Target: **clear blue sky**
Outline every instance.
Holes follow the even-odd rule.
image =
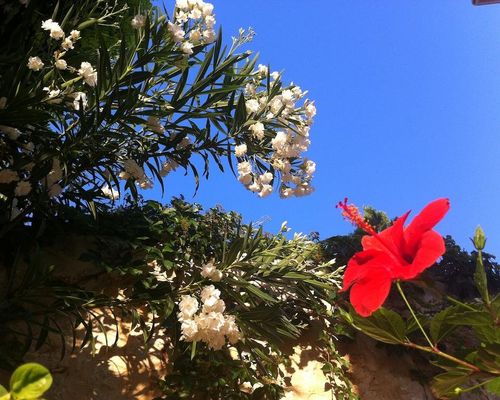
[[[248,49],[260,52],[260,62],[271,65],[273,70],[284,70],[284,82],[294,81],[307,90],[319,109],[311,133],[312,144],[308,156],[318,163],[314,183],[317,192],[306,198],[280,200],[277,195],[261,200],[244,189],[230,173],[223,175],[214,170],[209,181],[202,181],[198,195],[193,199],[193,180],[178,173],[167,178],[165,202],[172,196],[181,194],[208,207],[216,204],[242,213],[246,221],[268,219],[266,230],[275,231],[285,219],[293,231],[304,232],[318,231],[322,239],[352,230],[340,216],[334,205],[346,196],[359,205],[370,205],[387,212],[392,218],[412,208],[416,213],[428,202],[439,197],[449,197],[453,208],[437,229],[442,234],[450,234],[463,246],[470,250],[469,239],[478,223],[482,225],[488,236],[487,251],[500,254],[500,5],[473,7],[470,0],[371,1],[367,0],[251,0],[213,0],[218,25],[222,25],[227,43],[240,27],[252,26],[258,34]],[[150,191],[148,197],[159,198],[158,192]],[[174,3],[166,0],[169,10]]]

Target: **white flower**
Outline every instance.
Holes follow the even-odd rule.
[[[173,171],[178,167],[178,163],[173,160],[169,160],[164,163],[162,168],[159,173],[163,177],[167,175],[172,171]]]
[[[189,14],[189,18],[196,20],[201,18],[202,16],[202,10],[201,10],[198,8],[193,8]]]
[[[67,50],[74,49],[73,41],[72,41],[71,37],[67,37],[62,41],[61,46],[64,50]]]
[[[305,106],[305,113],[308,118],[313,118],[316,114],[316,108],[314,104],[314,102],[307,102]]]
[[[72,30],[70,33],[70,36],[73,41],[76,41],[80,39],[80,31],[76,30]]]
[[[45,30],[50,30],[50,36],[55,39],[58,40],[62,39],[64,36],[64,32],[61,28],[59,24],[56,22],[52,21],[52,19],[48,19],[42,23],[42,28]]]
[[[171,22],[168,22],[168,29],[172,36],[174,41],[178,43],[183,41],[184,40],[185,32],[180,26]]]
[[[16,186],[15,190],[14,191],[15,196],[19,197],[24,196],[25,196],[30,193],[32,186],[31,188],[31,183],[27,181],[20,181]]]
[[[275,71],[270,74],[270,75],[273,80],[277,80],[280,76],[280,73],[277,71]]]
[[[186,42],[183,43],[180,48],[183,53],[189,55],[193,54],[193,50],[192,50],[194,45],[191,43],[186,41]]]
[[[142,189],[151,189],[153,186],[153,184],[148,178],[144,177],[137,182],[141,188]]]
[[[251,174],[241,174],[243,175],[239,175],[238,179],[241,183],[245,185],[249,185],[252,181],[253,178]]]
[[[57,69],[62,70],[66,70],[67,68],[67,62],[63,59],[57,59],[54,64]]]
[[[101,190],[104,195],[105,196],[113,200],[117,200],[120,198],[120,194],[118,190],[116,190],[108,185],[107,184],[102,187],[101,186]]]
[[[89,62],[82,62],[81,65],[80,69],[78,70],[78,74],[83,77],[83,78],[88,85],[92,87],[95,87],[97,83],[97,73]]]
[[[258,112],[259,108],[259,103],[258,101],[254,99],[250,99],[245,102],[246,109],[247,113],[254,113]]]
[[[59,95],[61,91],[58,89],[51,89],[48,87],[44,87],[43,90],[48,92],[48,98],[51,99],[55,98],[55,97],[59,96]]]
[[[268,73],[268,67],[266,65],[260,64],[258,66],[258,74],[262,77],[267,75]]]
[[[220,298],[220,294],[221,294],[220,290],[216,289],[214,285],[211,285],[204,287],[201,293],[201,298],[204,303],[211,302],[212,302],[212,299],[216,299],[214,301]]]
[[[165,129],[161,123],[160,119],[158,117],[154,116],[149,116],[146,124],[148,128],[152,131],[160,134],[165,132]]]
[[[204,20],[205,24],[206,25],[208,29],[213,30],[213,28],[216,22],[215,17],[214,17],[211,15],[207,16],[206,16]]]
[[[208,29],[203,32],[203,37],[205,42],[207,43],[211,43],[215,41],[216,35],[214,30],[212,29]]]
[[[270,172],[268,171],[263,174],[261,174],[259,178],[261,183],[264,184],[269,184],[273,179],[273,174]]]
[[[73,104],[74,109],[76,110],[80,110],[80,105],[82,105],[84,110],[87,107],[88,103],[86,94],[82,92],[77,92],[73,94],[74,99]]]
[[[247,146],[244,142],[243,144],[235,146],[235,153],[236,157],[243,157],[247,152]]]
[[[215,282],[219,282],[222,278],[223,275],[221,271],[217,270],[217,268],[212,264],[214,263],[210,262],[208,263],[202,267],[202,271],[201,273],[202,277],[209,279]]]
[[[138,14],[134,16],[131,22],[132,27],[135,29],[143,28],[145,26],[146,22],[146,16]]]
[[[276,96],[271,100],[269,105],[271,112],[275,115],[279,113],[283,106],[283,102],[282,101],[281,96]]]
[[[50,198],[56,197],[60,195],[62,193],[63,189],[59,184],[55,184],[51,186],[48,191],[48,194]]]
[[[214,8],[213,4],[209,3],[204,3],[202,7],[202,12],[204,16],[208,16],[212,15]]]
[[[211,312],[204,315],[202,315],[202,317],[200,321],[200,325],[204,327],[206,329],[214,331],[220,331],[224,325],[225,323],[225,319],[223,314],[218,312]],[[223,336],[221,335],[214,335],[212,339],[218,336]]]
[[[283,148],[286,144],[288,138],[285,132],[281,131],[277,132],[275,137],[271,141],[272,146],[275,150],[279,150]]]
[[[136,179],[143,179],[144,177],[144,171],[142,167],[138,165],[138,164],[135,160],[131,159],[128,159],[123,161],[124,169],[129,175]]]
[[[190,32],[190,38],[191,42],[196,43],[200,41],[202,37],[202,34],[200,30],[199,29],[195,29]]]
[[[273,187],[272,186],[268,184],[264,184],[261,189],[259,193],[259,197],[263,198],[266,197],[272,193],[273,189]]]
[[[288,198],[292,196],[294,194],[294,190],[290,188],[283,188],[280,193],[280,197],[284,198]]]
[[[44,64],[40,58],[36,56],[34,57],[29,57],[27,65],[29,69],[34,71],[38,71],[43,68]]]
[[[198,301],[193,297],[189,295],[183,295],[181,296],[181,300],[179,303],[179,308],[181,316],[184,319],[189,319],[198,311],[199,305]]]
[[[251,164],[247,161],[242,162],[238,163],[237,170],[238,168],[238,173],[241,175],[247,175],[252,173],[252,168]]]
[[[119,176],[119,178],[123,180],[127,180],[131,178],[131,175],[128,173],[124,171],[121,171],[118,176]]]
[[[182,321],[181,325],[181,329],[182,335],[181,339],[186,341],[189,342],[195,341],[198,333],[198,325],[196,321],[189,319],[187,319]]]
[[[265,127],[264,126],[261,122],[257,122],[251,125],[250,124],[249,130],[251,130],[254,137],[259,140],[262,140],[264,136]]]
[[[176,7],[184,11],[188,10],[189,9],[189,5],[187,0],[177,0],[176,3]]]
[[[313,175],[316,169],[316,163],[310,160],[306,160],[304,163],[304,169],[306,174],[310,176]]]
[[[259,192],[261,189],[261,185],[258,181],[254,181],[249,187],[248,185],[248,189],[253,192]]]
[[[256,94],[256,87],[255,85],[251,83],[247,83],[245,87],[245,93],[251,96],[255,96]]]
[[[47,185],[50,186],[54,184],[58,181],[62,179],[63,175],[63,172],[60,166],[60,161],[56,158],[54,158],[52,162],[52,168],[48,175],[47,176]]]
[[[292,105],[293,107],[294,101],[294,95],[292,91],[293,90],[286,89],[281,93],[282,99],[283,102],[288,105]]]
[[[207,314],[211,312],[219,313],[223,313],[225,310],[225,303],[222,299],[218,299],[211,303],[209,304],[205,303],[202,308],[202,311]]]
[[[2,169],[4,170],[0,170],[0,184],[8,184],[10,183],[19,181],[18,173],[14,171],[9,169]]]
[[[223,329],[227,337],[229,342],[232,344],[236,344],[241,338],[241,334],[236,324],[235,317],[231,315],[230,315],[226,317],[225,322]]]

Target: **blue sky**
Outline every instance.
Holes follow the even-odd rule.
[[[165,202],[172,196],[181,194],[208,207],[220,204],[226,209],[239,211],[247,221],[266,220],[266,230],[276,231],[285,219],[293,231],[305,232],[318,231],[322,238],[351,231],[350,225],[341,218],[335,204],[346,196],[358,205],[372,205],[394,217],[412,208],[416,213],[428,202],[439,197],[449,197],[453,208],[436,230],[443,234],[450,234],[463,246],[470,250],[469,238],[478,224],[482,225],[489,239],[486,250],[500,255],[500,5],[473,7],[470,0],[371,1],[367,0],[257,0],[247,1],[213,0],[218,25],[222,25],[227,44],[240,27],[252,26],[258,35],[247,48],[260,53],[260,62],[271,65],[272,70],[284,70],[283,82],[293,81],[309,91],[309,97],[315,100],[318,110],[311,133],[312,146],[307,156],[318,163],[314,183],[316,190],[310,197],[282,200],[276,195],[262,200],[245,190],[230,173],[220,174],[214,168],[209,181],[203,181],[195,199],[193,180],[178,173],[167,178]],[[147,196],[159,199],[159,194],[152,190]]]

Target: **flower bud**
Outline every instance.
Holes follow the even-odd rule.
[[[476,250],[480,251],[484,249],[486,241],[486,237],[484,231],[479,225],[476,229],[474,237],[472,241]]]

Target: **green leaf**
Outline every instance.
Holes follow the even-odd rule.
[[[432,319],[430,323],[430,333],[431,337],[435,344],[439,342],[453,331],[457,326],[448,323],[448,318],[454,313],[459,310],[457,306],[453,306],[445,309],[435,315]]]
[[[1,400],[6,396],[4,395],[9,395],[9,393],[4,386],[0,385],[0,397],[1,395],[0,400]]]
[[[373,338],[382,342],[390,344],[402,344],[405,340],[406,325],[400,315],[393,311],[381,307],[377,312],[373,313],[371,317],[364,318],[360,316],[353,311],[350,312],[353,319],[353,325],[364,333]]]
[[[48,369],[41,365],[36,363],[27,363],[17,368],[11,377],[10,382],[10,386],[13,397],[17,400],[32,400],[41,397],[50,387],[52,383],[52,377]]]
[[[431,387],[433,392],[437,398],[445,398],[454,397],[460,394],[461,390],[460,386],[464,384],[468,381],[469,377],[467,371],[455,370],[440,374],[434,377],[431,383]]]
[[[491,393],[496,395],[500,395],[500,377],[498,377],[491,380],[486,384],[484,385],[485,389]]]

